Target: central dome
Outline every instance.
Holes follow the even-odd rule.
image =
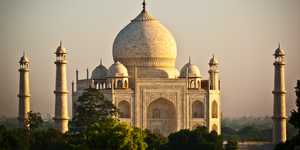
[[[119,61],[129,68],[134,66],[141,67],[175,67],[175,64],[177,52],[176,44],[175,40],[172,35],[167,28],[163,26],[160,22],[153,17],[144,9],[143,9],[141,13],[134,19],[124,28],[120,31],[114,41],[113,48],[113,57],[114,61]]]

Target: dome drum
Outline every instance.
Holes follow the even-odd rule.
[[[132,58],[121,58],[117,57],[113,60],[121,61],[120,62],[124,63],[127,67],[132,66],[149,67],[175,67],[175,59],[169,58],[150,57],[146,57]]]

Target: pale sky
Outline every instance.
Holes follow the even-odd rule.
[[[178,46],[177,66],[179,70],[188,60],[188,56],[192,56],[192,63],[198,65],[203,76],[207,79],[208,63],[209,57],[214,53],[220,61],[222,96],[222,111],[224,117],[255,116],[272,115],[273,101],[272,93],[273,85],[273,53],[279,42],[286,51],[286,71],[287,103],[288,111],[295,107],[295,96],[294,89],[297,79],[300,79],[300,0],[190,0],[186,1],[180,0],[148,0],[148,11],[170,30],[175,38]],[[54,114],[54,92],[55,77],[54,52],[60,40],[63,40],[64,45],[68,50],[68,72],[69,88],[71,92],[71,81],[75,79],[75,68],[79,69],[81,78],[85,78],[85,69],[89,68],[91,72],[99,63],[100,57],[108,68],[112,63],[112,43],[118,32],[141,12],[141,0],[50,0],[46,1],[36,0],[0,0],[0,66],[1,70],[0,87],[0,116],[17,116],[18,100],[18,62],[23,50],[26,50],[31,60],[30,82],[31,86],[31,106],[33,111]],[[71,105],[71,96],[69,100]]]

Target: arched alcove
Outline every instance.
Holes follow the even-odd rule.
[[[150,103],[150,104],[147,109],[147,128],[154,132],[161,132],[158,134],[161,134],[165,136],[167,136],[171,133],[175,131],[176,131],[177,127],[176,110],[174,104],[170,101],[166,99],[162,98],[160,98]]]
[[[212,131],[218,132],[218,126],[215,124],[213,124],[212,129]]]
[[[192,118],[204,118],[204,106],[203,102],[199,101],[195,101],[194,103],[193,101],[192,108]]]
[[[117,83],[117,88],[123,88],[122,85],[122,80],[118,80]]]
[[[120,103],[119,101],[118,108],[120,112],[119,113],[119,117],[122,118],[130,118],[130,106],[129,102],[125,101],[121,101]]]
[[[215,101],[213,101],[212,104],[212,118],[218,118],[218,103]]]

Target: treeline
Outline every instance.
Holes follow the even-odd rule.
[[[272,127],[273,121],[271,117],[265,116],[267,117],[243,117],[231,119],[226,118],[222,120],[222,135],[224,139],[224,140],[233,139],[240,141],[260,141],[271,142],[272,140],[273,129]],[[296,128],[290,124],[287,124],[287,131],[288,139],[290,139],[294,137],[297,133],[298,132]]]
[[[54,129],[35,129],[30,131],[25,129],[9,128],[0,125],[0,149],[3,150],[73,150],[180,150],[185,149],[194,150],[198,149],[213,150],[223,150],[222,144],[223,142],[222,138],[214,132],[210,133],[208,132],[207,128],[197,128],[194,130],[182,130],[172,134],[167,139],[160,135],[152,133],[147,130],[141,130],[137,128],[133,128],[125,124],[119,122],[118,120],[110,118],[111,119],[106,119],[89,126],[84,132],[76,133],[68,132],[63,134]]]

